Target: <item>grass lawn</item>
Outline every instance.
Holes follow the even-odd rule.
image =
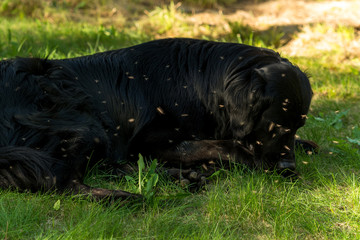
[[[307,123],[298,133],[301,138],[313,140],[321,146],[320,154],[308,156],[297,152],[297,164],[300,178],[291,182],[277,175],[251,171],[235,165],[229,170],[218,171],[203,191],[192,193],[161,176],[155,188],[156,194],[148,202],[114,203],[110,204],[50,193],[45,194],[19,193],[0,189],[0,239],[360,239],[360,78],[358,68],[359,52],[345,50],[346,46],[355,46],[354,42],[358,41],[359,29],[351,26],[333,26],[326,23],[310,24],[298,32],[288,36],[286,30],[279,27],[264,31],[240,22],[227,20],[218,12],[212,13],[220,24],[196,24],[190,19],[198,17],[184,6],[171,3],[159,7],[149,6],[142,1],[124,1],[129,4],[121,8],[111,0],[76,1],[78,0],[50,1],[48,5],[35,0],[30,1],[18,0],[12,2],[25,5],[29,8],[14,8],[11,1],[1,0],[0,58],[23,56],[58,58],[73,57],[132,45],[156,38],[169,37],[192,37],[222,41],[241,42],[258,46],[269,47],[279,51],[311,76],[312,87],[315,94]],[[87,182],[93,185],[138,192],[137,175],[122,179],[95,170],[87,177]],[[329,34],[338,37],[346,45],[330,44],[331,48],[320,49],[315,46],[323,38],[313,39],[310,43],[303,40],[305,33],[310,35]],[[289,50],[295,50],[295,44],[300,42],[308,53],[292,55]],[[213,1],[219,4],[226,4],[227,0]],[[212,1],[204,1],[204,5],[208,6]],[[187,0],[190,5],[195,1]]]

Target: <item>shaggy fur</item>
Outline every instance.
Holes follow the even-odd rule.
[[[164,39],[150,42],[123,49],[76,58],[60,60],[53,60],[30,58],[19,58],[0,62],[1,119],[0,124],[0,187],[34,191],[55,189],[97,194],[101,197],[109,194],[123,197],[131,196],[124,192],[93,189],[81,183],[88,168],[102,160],[117,163],[136,160],[138,153],[165,161],[170,165],[188,166],[214,159],[234,159],[250,166],[266,168],[295,169],[294,137],[298,128],[304,125],[312,96],[312,91],[307,76],[295,66],[271,50],[233,43],[221,43],[189,39]]]

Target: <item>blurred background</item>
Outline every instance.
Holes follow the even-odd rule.
[[[287,57],[291,56],[317,58],[318,61],[338,67],[339,63],[357,67],[359,63],[360,43],[359,31],[360,27],[360,1],[343,1],[253,0],[185,0],[181,1],[159,0],[6,0],[0,0],[0,57],[5,58],[19,56],[32,56],[56,58],[71,57],[111,49],[123,47],[154,39],[170,37],[189,37],[212,40],[237,42],[276,49]]]

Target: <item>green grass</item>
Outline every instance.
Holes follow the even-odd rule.
[[[122,204],[117,202],[111,204],[50,193],[45,194],[21,193],[0,189],[0,239],[360,239],[360,147],[356,142],[360,137],[360,85],[358,69],[349,63],[338,65],[342,53],[335,45],[335,51],[315,53],[313,57],[291,57],[292,61],[310,74],[314,96],[307,124],[297,134],[303,138],[313,140],[321,146],[320,154],[309,156],[297,153],[299,180],[289,181],[277,175],[250,171],[238,166],[222,171],[201,192],[191,193],[160,174],[151,201]],[[275,48],[283,46],[281,29],[275,28],[258,33],[249,27],[238,22],[230,23],[228,33],[220,26],[202,26],[202,32],[185,20],[189,15],[180,10],[176,4],[148,9],[145,15],[134,9],[133,19],[128,17],[120,27],[117,22],[112,25],[102,17],[96,17],[90,22],[86,16],[100,12],[92,13],[89,6],[94,4],[107,11],[109,1],[84,1],[73,0],[58,2],[62,5],[56,9],[50,5],[42,5],[43,9],[33,9],[29,14],[20,8],[16,11],[2,10],[8,17],[0,17],[0,57],[31,56],[55,58],[73,57],[132,45],[156,38],[170,36],[192,36],[206,39],[225,40]],[[139,192],[138,173],[121,179],[95,169],[87,177],[86,182],[92,185],[135,192]],[[355,29],[342,27],[340,32],[344,36]],[[231,1],[203,1],[209,3],[226,3]],[[326,57],[326,61],[317,57],[322,54]],[[137,0],[134,5],[141,4],[145,1]],[[42,18],[45,14],[50,14],[48,18]]]
[[[133,45],[150,39],[150,38],[137,32],[124,30],[119,31],[112,27],[105,27],[101,25],[95,26],[84,23],[60,23],[55,25],[49,22],[27,19],[1,19],[0,34],[0,57],[7,58],[18,56],[30,56],[39,57],[60,58],[71,57],[103,51],[109,49],[113,49]]]

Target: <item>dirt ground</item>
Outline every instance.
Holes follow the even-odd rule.
[[[284,46],[280,50],[288,55],[305,56],[312,56],[321,54],[325,51],[335,51],[342,54],[347,59],[354,59],[360,57],[360,38],[359,34],[360,26],[360,0],[326,1],[309,1],[287,0],[277,0],[275,1],[262,1],[254,4],[252,0],[246,3],[240,3],[221,9],[215,14],[214,11],[206,11],[193,14],[190,20],[199,24],[203,23],[210,24],[219,24],[221,21],[225,26],[227,21],[237,21],[250,26],[257,30],[262,31],[274,27],[278,27],[287,34],[291,36],[291,40]]]
[[[300,25],[320,23],[334,24],[338,25],[355,26],[355,27],[360,26],[360,1],[315,1],[279,0],[277,1],[268,1],[261,3],[253,4],[237,5],[235,13],[229,15],[230,18],[235,18],[239,15],[245,14],[243,12],[247,13],[244,22],[259,27],[275,25]]]
[[[200,13],[193,14],[193,20],[196,21],[209,24],[219,22],[223,17],[227,20],[243,22],[259,29],[265,28],[271,26],[289,26],[322,23],[337,25],[343,25],[347,26],[360,27],[360,0],[326,1],[309,1],[287,0],[277,0],[273,1],[266,1],[259,3],[254,3],[252,1],[234,4],[230,6],[219,8],[219,14],[214,14],[214,11],[207,11]]]

